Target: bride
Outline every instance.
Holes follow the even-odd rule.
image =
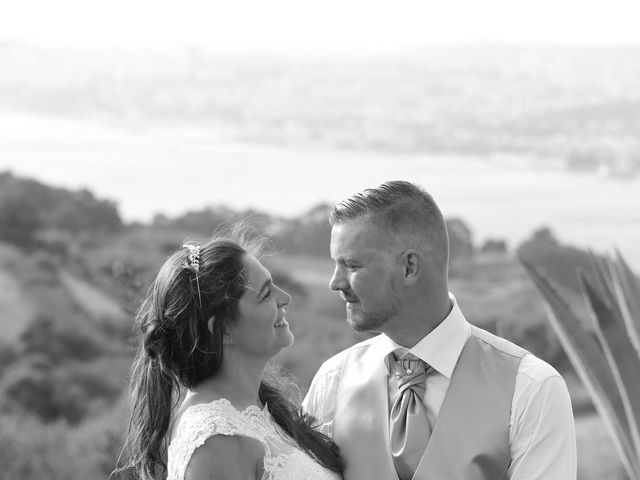
[[[329,438],[312,428],[312,419],[285,398],[276,382],[266,380],[263,375],[267,362],[282,349],[293,343],[293,337],[285,317],[285,307],[292,297],[274,284],[269,271],[257,260],[260,243],[217,237],[203,245],[187,244],[169,258],[161,268],[136,318],[142,341],[134,363],[131,384],[131,415],[125,452],[127,460],[114,474],[127,472],[143,480],[163,478],[170,480],[282,480],[289,479],[334,480],[342,478],[343,464],[338,448]]]

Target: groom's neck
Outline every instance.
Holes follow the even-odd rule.
[[[452,310],[453,305],[447,294],[447,297],[442,299],[437,302],[417,302],[413,305],[405,305],[400,314],[388,321],[381,330],[389,337],[397,343],[410,349],[442,323]]]

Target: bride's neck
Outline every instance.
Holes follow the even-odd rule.
[[[225,358],[221,369],[212,377],[200,383],[196,388],[192,389],[195,393],[209,394],[229,400],[234,405],[238,407],[246,407],[250,405],[256,405],[261,406],[259,399],[259,390],[262,377],[264,370],[266,364],[261,362],[240,362]]]

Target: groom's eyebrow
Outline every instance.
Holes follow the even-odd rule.
[[[342,257],[335,259],[335,262],[338,263],[356,263],[359,261],[353,257],[345,256],[347,257]]]

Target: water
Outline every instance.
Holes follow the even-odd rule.
[[[564,243],[601,250],[617,246],[636,270],[640,270],[640,179],[620,180],[601,177],[591,173],[569,173],[556,169],[540,170],[518,163],[501,163],[489,158],[447,155],[393,154],[374,152],[326,151],[224,143],[214,140],[209,133],[191,128],[167,128],[134,132],[107,126],[36,116],[0,114],[0,170],[11,169],[15,174],[31,177],[52,185],[74,188],[86,187],[99,196],[117,201],[123,219],[148,221],[158,212],[174,215],[209,205],[226,205],[237,209],[252,208],[284,216],[297,216],[321,202],[336,202],[355,192],[391,179],[406,179],[420,183],[432,193],[447,216],[460,216],[472,228],[477,244],[489,238],[504,238],[514,247],[541,226],[549,226]]]

